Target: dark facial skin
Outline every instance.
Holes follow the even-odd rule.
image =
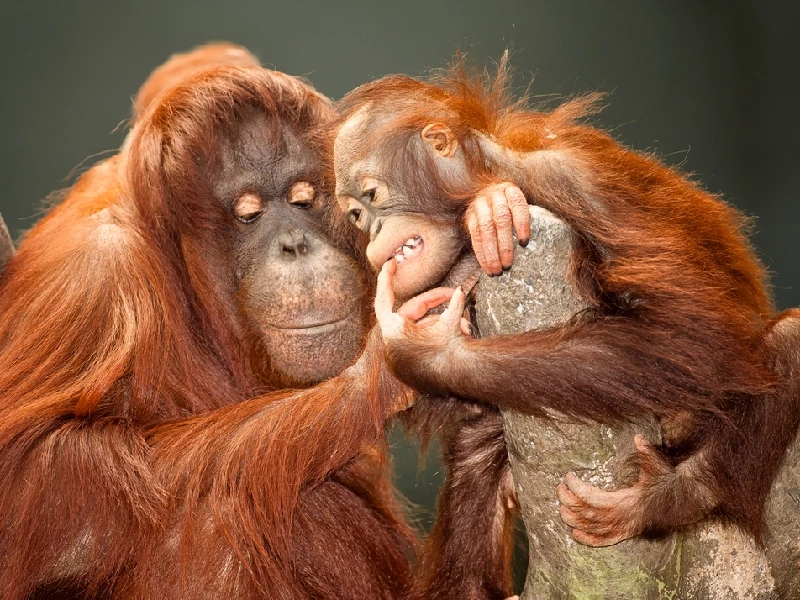
[[[236,139],[221,154],[221,171],[215,191],[229,213],[234,232],[235,270],[239,300],[250,327],[260,338],[273,370],[298,384],[311,384],[333,376],[353,362],[360,349],[365,329],[361,305],[367,289],[356,262],[344,248],[337,247],[325,231],[324,197],[318,185],[321,162],[296,133],[284,126],[276,127],[255,114],[243,124]]]
[[[334,152],[337,187],[336,194],[340,207],[357,227],[369,236],[370,242],[367,248],[367,257],[375,270],[379,271],[386,261],[392,259],[398,262],[394,283],[394,290],[398,300],[405,300],[439,282],[448,272],[466,245],[459,222],[441,221],[424,214],[410,214],[407,207],[414,205],[400,186],[392,186],[380,166],[380,159],[372,153],[361,153],[362,140],[367,139],[368,131],[375,128],[376,119],[365,110],[357,114],[343,125],[336,138]],[[412,138],[415,152],[429,152],[429,148]],[[454,169],[442,169],[445,174]],[[460,171],[453,173],[455,178],[460,175]]]

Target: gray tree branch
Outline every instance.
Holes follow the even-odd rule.
[[[660,430],[655,420],[620,429],[594,424],[577,424],[554,412],[551,419],[540,419],[509,411],[502,412],[507,445],[530,547],[529,567],[522,600],[602,598],[621,600],[681,599],[726,600],[800,598],[800,449],[797,442],[776,482],[769,510],[770,535],[766,552],[739,532],[712,520],[657,540],[633,539],[607,548],[590,548],[573,542],[569,529],[559,517],[555,488],[569,470],[595,485],[609,490],[630,480],[630,473],[623,473],[624,460],[634,451],[633,434],[644,433],[653,442],[660,441]],[[531,242],[527,248],[517,248],[513,269],[497,278],[482,277],[477,293],[477,322],[483,336],[500,335],[563,324],[586,306],[567,279],[573,242],[568,226],[540,207],[531,207]]]

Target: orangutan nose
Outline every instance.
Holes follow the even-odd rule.
[[[361,216],[364,209],[361,207],[356,207],[349,209],[347,213],[347,217],[354,225],[358,226],[360,219],[361,221]]]
[[[382,229],[382,218],[376,218],[370,227],[370,241],[374,241],[379,234]]]
[[[277,240],[281,257],[286,260],[294,260],[308,252],[311,240],[311,235],[300,229],[292,229],[279,233]]]
[[[347,209],[346,214],[347,219],[362,231],[368,232],[373,221],[370,209],[360,202],[354,199],[350,199]]]

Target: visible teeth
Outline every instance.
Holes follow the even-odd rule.
[[[397,248],[390,259],[394,258],[397,262],[401,262],[406,259],[412,256],[419,251],[419,248],[423,241],[420,236],[416,236],[409,239],[402,245]]]

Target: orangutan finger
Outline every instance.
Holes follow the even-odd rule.
[[[486,259],[483,247],[483,242],[478,225],[478,218],[472,211],[467,218],[467,225],[471,240],[474,253],[483,271],[489,273],[489,266]]]
[[[462,318],[462,314],[466,303],[466,298],[460,285],[454,292],[448,306],[442,314],[440,321],[444,326],[452,330],[460,330],[460,322]]]
[[[488,203],[481,202],[475,204],[475,209],[478,220],[478,224],[477,229],[480,233],[481,243],[486,265],[485,271],[491,275],[499,275],[502,271],[502,266],[498,249],[497,235],[492,210]]]
[[[393,288],[393,276],[396,269],[396,265],[394,260],[389,260],[383,266],[379,274],[377,282],[375,300],[374,304],[376,317],[384,338],[398,335],[402,329],[403,321],[402,317],[393,312],[395,300]]]
[[[460,327],[461,331],[465,336],[472,337],[473,335],[473,329],[471,324],[468,319],[462,317],[460,323]]]
[[[442,287],[438,287],[427,291],[409,300],[398,309],[397,314],[413,321],[420,319],[430,310],[450,300],[454,292],[454,288]]]
[[[604,547],[613,545],[622,540],[617,535],[609,536],[597,535],[586,532],[579,529],[573,529],[572,536],[575,541],[583,545],[593,547]]]
[[[560,483],[556,489],[557,497],[560,503],[563,505],[571,507],[575,507],[582,504],[582,502],[564,483]]]
[[[502,268],[507,269],[513,264],[514,252],[513,225],[512,213],[511,213],[504,190],[500,189],[492,194],[491,200],[493,219],[497,238],[499,258],[501,262]]]
[[[564,479],[564,483],[571,492],[584,504],[595,506],[604,506],[609,503],[604,498],[610,494],[582,480],[573,473],[568,473]]]
[[[572,528],[579,528],[582,522],[576,513],[569,508],[563,505],[559,507],[559,514],[562,521],[568,526]]]
[[[520,245],[524,247],[529,243],[530,237],[530,217],[529,206],[525,197],[520,188],[514,185],[510,185],[505,188],[505,196],[512,216],[514,229],[517,235],[517,239]]]

